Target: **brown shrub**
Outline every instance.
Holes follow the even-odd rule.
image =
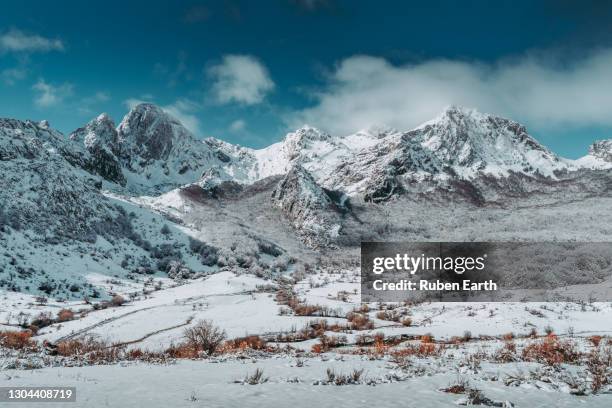
[[[266,349],[267,345],[266,341],[261,338],[262,337],[255,335],[238,338],[226,341],[223,346],[220,350],[222,352],[229,352],[240,351],[249,349],[256,350],[262,350]]]
[[[225,331],[213,325],[211,321],[207,320],[201,320],[193,326],[184,330],[184,335],[187,344],[196,350],[205,352],[206,354],[211,355],[219,348],[226,336]]]
[[[54,323],[54,320],[50,312],[41,312],[29,323],[33,326],[36,326],[38,329],[46,327]]]
[[[432,335],[430,334],[426,334],[421,336],[420,341],[423,343],[433,343],[434,341],[434,339]]]
[[[391,356],[396,360],[400,360],[406,357],[414,356],[419,357],[423,357],[438,356],[442,354],[445,350],[445,346],[443,344],[437,345],[433,343],[423,343],[419,344],[411,344],[404,347],[400,349],[397,349],[391,352]]]
[[[120,295],[115,295],[111,300],[111,304],[116,307],[121,306],[126,303],[126,300]]]
[[[376,317],[379,319],[388,321],[399,322],[401,318],[402,317],[398,314],[388,310],[384,310],[376,313]]]
[[[599,345],[602,339],[602,336],[598,335],[592,335],[594,336],[590,336],[588,339],[596,349]]]
[[[333,348],[336,348],[347,344],[347,340],[346,336],[329,336],[323,335],[320,339],[320,343],[312,346],[311,350],[315,353],[320,353],[328,351]]]
[[[58,355],[65,356],[81,356],[96,351],[101,351],[110,346],[104,342],[93,337],[87,337],[82,339],[75,339],[58,342],[56,350]]]
[[[370,321],[368,315],[359,313],[349,312],[346,317],[349,323],[352,330],[369,330],[374,328],[374,322]]]
[[[33,333],[29,331],[2,331],[0,334],[0,345],[7,348],[18,350],[29,349],[33,349],[36,347],[36,343],[31,339]]]
[[[406,318],[401,319],[400,323],[404,326],[408,327],[412,325],[412,319],[408,317],[404,317]]]
[[[516,353],[516,345],[513,340],[509,340],[505,342],[503,347],[498,350],[493,356],[493,359],[498,362],[505,363],[514,362],[518,360]]]
[[[594,393],[598,392],[605,386],[612,383],[612,374],[610,374],[609,369],[612,365],[612,349],[609,347],[603,347],[602,349],[596,348],[589,353],[587,361],[587,369],[592,377],[591,388]]]
[[[185,343],[180,343],[182,344],[174,345],[175,344],[170,345],[168,349],[165,350],[165,354],[172,358],[188,358],[190,359],[199,357],[199,350],[193,346],[189,344]]]
[[[523,349],[522,354],[524,360],[531,361],[535,361],[549,365],[557,365],[563,363],[576,363],[580,357],[580,354],[576,348],[575,344],[569,341],[560,341],[556,335],[552,334],[547,336],[541,341],[530,344]]]
[[[67,309],[62,309],[58,312],[57,317],[57,321],[62,322],[68,321],[74,319],[74,314],[71,310]]]

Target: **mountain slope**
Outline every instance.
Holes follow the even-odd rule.
[[[105,113],[94,119],[83,128],[77,129],[69,137],[77,148],[84,148],[91,159],[82,167],[86,170],[99,175],[109,182],[124,186],[130,194],[159,194],[195,181],[207,170],[214,168],[221,168],[228,158],[213,145],[196,139],[179,121],[153,104],[139,104],[130,110],[116,129],[111,119]]]
[[[0,246],[4,249],[0,255],[0,287],[65,298],[105,295],[94,290],[89,281],[94,275],[131,276],[167,273],[170,261],[181,263],[193,270],[206,271],[191,247],[189,237],[177,226],[160,216],[143,210],[136,206],[105,196],[100,190],[100,181],[78,165],[73,165],[66,157],[67,152],[74,153],[73,146],[46,124],[0,119]]]
[[[313,247],[330,245],[336,241],[340,233],[342,222],[342,213],[349,211],[347,197],[341,194],[324,189],[318,185],[312,176],[302,166],[295,164],[277,185],[272,194],[272,202],[274,206],[278,207],[300,235],[304,237],[307,243]]]

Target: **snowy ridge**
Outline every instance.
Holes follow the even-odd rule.
[[[341,227],[340,214],[340,208],[329,193],[319,186],[311,175],[302,166],[294,165],[279,183],[272,193],[272,203],[281,210],[299,234],[303,236],[308,244],[314,247],[321,245],[327,245],[331,243],[338,237]]]
[[[612,140],[603,140],[593,143],[589,148],[589,154],[586,155],[575,161],[578,166],[593,169],[608,169],[612,168]]]

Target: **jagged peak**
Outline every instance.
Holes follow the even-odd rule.
[[[605,140],[599,140],[594,142],[589,148],[589,155],[602,159],[606,161],[612,162],[612,139],[607,139]]]
[[[95,121],[99,123],[109,123],[113,125],[114,128],[114,121],[107,112],[103,112],[95,118],[92,122]]]
[[[182,134],[193,136],[181,122],[177,119],[163,110],[161,107],[151,103],[140,103],[131,108],[128,113],[124,116],[117,129],[121,134],[128,134],[134,131],[145,130],[156,127],[159,125],[171,125],[180,128]]]
[[[288,133],[285,138],[285,141],[292,141],[296,142],[301,141],[322,141],[331,139],[333,137],[331,135],[318,128],[307,125],[305,125],[292,132]]]

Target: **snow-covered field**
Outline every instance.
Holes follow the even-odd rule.
[[[579,350],[586,352],[592,347],[586,339],[595,333],[603,336],[603,346],[612,333],[612,303],[424,303],[396,308],[392,311],[412,320],[411,326],[378,318],[378,305],[372,303],[368,315],[376,327],[372,329],[325,333],[330,336],[346,335],[346,345],[321,354],[309,352],[318,339],[278,344],[293,347],[277,353],[247,352],[194,361],[182,360],[156,364],[130,361],[106,365],[58,367],[57,360],[3,353],[0,386],[77,386],[77,407],[140,406],[144,407],[181,406],[231,407],[246,406],[375,406],[388,407],[416,403],[424,407],[453,406],[467,396],[440,391],[460,382],[478,390],[493,404],[509,402],[518,407],[580,406],[605,407],[612,405],[612,392],[586,396],[572,395],[589,388],[590,374],[583,365],[563,364],[553,368],[534,362],[496,363],[491,357],[506,344],[499,336],[513,332],[518,348],[541,339],[524,339],[532,329],[540,335],[552,330],[560,339],[572,341]],[[131,281],[114,281],[113,291],[133,300],[122,306],[98,310],[79,302],[65,303],[49,302],[41,306],[29,295],[4,292],[0,295],[0,322],[16,325],[18,310],[34,315],[43,311],[55,313],[62,307],[77,311],[77,318],[42,328],[35,339],[56,342],[92,336],[113,343],[127,343],[125,347],[159,351],[182,341],[184,329],[205,318],[225,330],[229,339],[255,334],[269,339],[271,345],[278,334],[295,332],[318,318],[281,313],[269,280],[226,271],[180,285],[174,285],[168,280],[145,294]],[[344,323],[347,312],[360,308],[358,272],[352,269],[309,275],[292,287],[305,304],[326,306],[330,311],[329,323]],[[382,333],[389,339],[405,339],[389,350],[397,350],[419,343],[419,336],[428,335],[446,347],[443,353],[433,356],[413,356],[401,361],[388,354],[361,353],[355,343],[362,337]],[[350,374],[356,370],[364,370],[358,384],[328,385],[328,368],[339,374]],[[243,380],[260,368],[267,382],[255,385],[245,384]],[[33,369],[9,369],[16,361],[34,361]],[[466,337],[469,331],[469,340],[453,343],[453,339]]]

